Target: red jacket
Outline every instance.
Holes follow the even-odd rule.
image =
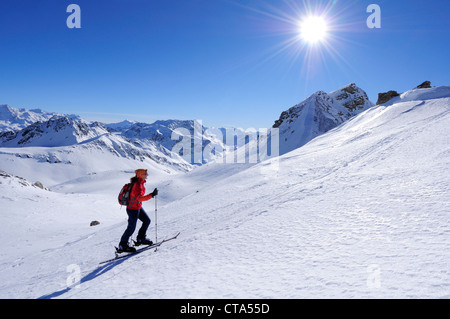
[[[139,210],[142,206],[142,202],[150,200],[153,196],[151,194],[145,195],[145,185],[146,181],[140,178],[139,178],[137,182],[132,186],[132,189],[130,193],[130,204],[126,206],[128,209],[135,210]]]

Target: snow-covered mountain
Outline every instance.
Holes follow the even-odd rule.
[[[3,212],[14,212],[14,218],[9,214],[0,214],[0,297],[6,298],[450,298],[450,246],[449,190],[450,148],[450,86],[406,91],[394,103],[370,108],[301,147],[279,157],[254,165],[208,163],[185,174],[172,175],[151,173],[147,188],[159,186],[161,199],[158,203],[158,239],[182,231],[177,240],[166,243],[156,252],[151,251],[114,263],[98,265],[100,261],[113,257],[114,248],[126,226],[127,215],[118,208],[115,196],[126,178],[132,176],[132,171],[115,170],[91,174],[60,185],[63,193],[22,186],[15,177],[0,178],[0,204]],[[144,206],[154,222],[154,202],[149,201]],[[147,234],[155,239],[155,222]],[[89,227],[91,220],[99,220],[101,225]],[[94,156],[90,159],[104,165],[103,159]]]
[[[1,147],[22,147],[29,146],[52,147],[74,145],[91,140],[105,134],[109,134],[108,130],[101,124],[97,122],[89,123],[80,118],[76,118],[59,115],[55,115],[46,121],[39,121],[32,124],[21,130],[13,132],[7,132],[0,135]]]
[[[0,132],[9,131],[19,130],[24,128],[36,122],[41,121],[46,121],[57,113],[49,113],[44,111],[40,109],[34,109],[30,110],[23,108],[14,108],[8,105],[0,105]]]
[[[0,147],[56,147],[89,143],[107,147],[111,152],[125,157],[129,155],[135,158],[152,157],[150,153],[154,154],[153,158],[173,158],[176,162],[183,158],[187,165],[195,164],[200,165],[219,159],[222,153],[234,153],[238,147],[242,147],[250,141],[244,129],[234,128],[206,128],[201,122],[189,120],[173,120],[157,121],[151,124],[128,121],[110,124],[92,123],[85,121],[79,117],[63,115],[53,115],[49,118],[50,113],[14,109],[8,106],[0,114],[4,118],[13,118],[18,126],[18,119],[28,114],[28,122],[23,122],[19,129],[0,133]],[[274,126],[280,129],[280,155],[306,144],[315,137],[326,132],[373,105],[368,99],[365,92],[353,83],[328,94],[321,91],[317,92],[302,102],[281,114],[280,119],[276,121]],[[25,127],[22,126],[35,119],[39,120]],[[183,148],[179,147],[180,141],[187,142]],[[257,149],[256,141],[249,147]]]
[[[205,128],[198,122],[198,132],[195,132],[195,121],[191,120],[160,120],[150,124],[146,123],[137,123],[131,126],[122,132],[122,135],[136,142],[143,141],[150,141],[165,148],[166,149],[171,151],[175,144],[179,143],[179,139],[171,139],[176,129],[185,134],[176,134],[182,137],[186,137],[190,139],[200,141],[198,146],[202,146],[209,142],[202,138]],[[191,144],[195,144],[193,140]]]
[[[322,91],[318,91],[303,101],[282,113],[279,119],[275,121],[274,128],[279,128],[280,146],[280,154],[284,154],[304,145],[316,137],[336,127],[356,115],[366,110],[374,105],[368,98],[366,93],[354,83],[352,83],[340,89],[327,94]]]
[[[136,124],[138,122],[134,121],[124,120],[124,121],[113,123],[104,124],[108,129],[109,131],[114,132],[122,132],[128,129],[132,126]]]
[[[6,131],[0,132],[0,158],[2,162],[1,168],[6,169],[11,173],[20,175],[24,170],[26,177],[35,180],[43,180],[51,187],[55,186],[73,179],[81,178],[84,174],[96,173],[118,169],[126,170],[132,167],[148,166],[167,173],[183,172],[192,169],[191,160],[186,160],[176,153],[172,152],[172,147],[182,139],[191,140],[191,134],[193,138],[193,145],[200,146],[200,155],[203,147],[211,143],[223,145],[221,141],[202,134],[206,131],[202,125],[198,125],[194,131],[194,121],[158,121],[152,124],[125,121],[114,124],[104,124],[97,122],[88,122],[77,116],[52,114],[41,111],[42,116],[38,116],[36,112],[23,109],[15,109],[8,106],[1,110],[2,118],[13,118],[9,123],[15,122],[14,126],[10,125]],[[11,117],[10,114],[21,115],[28,114],[27,120],[38,120],[30,125],[26,121],[19,123],[19,116]],[[212,160],[214,153],[209,156],[195,164],[202,164]],[[181,134],[178,140],[171,139],[175,131]],[[32,168],[34,161],[40,167],[38,171]],[[65,165],[70,173],[52,174],[66,170]],[[92,161],[94,156],[101,160]],[[44,175],[43,179],[38,175]]]
[[[174,150],[190,164],[204,164],[216,160],[219,155],[215,152],[204,152],[205,148],[222,151],[235,148],[235,136],[239,139],[243,134],[243,129],[235,128],[229,128],[233,132],[231,142],[227,142],[226,128],[209,128],[204,126],[201,121],[187,120],[159,120],[153,123],[141,123],[123,122],[105,125],[112,131],[117,132],[137,145],[146,145],[150,143],[158,147],[163,151],[169,152]],[[178,143],[182,142],[186,139],[191,148],[189,151],[191,155],[183,157],[185,149],[179,149],[175,147]],[[199,155],[194,157],[195,151]]]
[[[128,170],[132,167],[142,167],[146,166],[168,173],[191,170],[191,165],[175,154],[159,148],[150,142],[145,145],[138,145],[118,134],[112,133],[102,124],[98,122],[89,123],[78,117],[72,117],[61,115],[53,115],[50,119],[33,123],[25,128],[17,131],[8,131],[0,134],[0,152],[1,168],[7,172],[35,180],[40,180],[50,187],[74,179],[82,177],[88,174],[114,170]]]

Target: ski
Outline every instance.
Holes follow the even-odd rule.
[[[121,253],[124,255],[119,255],[116,251],[116,257],[111,259],[100,262],[99,264],[102,264],[115,261],[118,260],[131,257],[150,249],[159,247],[160,246],[164,243],[175,239],[179,236],[180,232],[179,231],[176,235],[170,238],[165,239],[161,241],[145,247],[138,249],[134,252],[126,253],[127,252]]]

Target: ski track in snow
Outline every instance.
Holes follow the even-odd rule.
[[[97,263],[113,256],[113,248],[126,226],[125,210],[117,213],[117,205],[108,203],[105,195],[44,193],[39,190],[33,191],[34,197],[19,188],[18,197],[6,192],[2,183],[2,203],[9,211],[17,210],[17,202],[23,203],[23,208],[34,212],[22,215],[15,221],[3,215],[2,224],[8,223],[10,229],[1,238],[3,242],[17,242],[14,232],[24,226],[20,239],[37,240],[21,253],[22,243],[2,251],[0,297],[5,298],[450,298],[450,292],[450,199],[449,190],[450,145],[449,140],[450,98],[435,100],[401,102],[388,107],[375,107],[304,146],[277,159],[239,169],[228,165],[203,167],[185,177],[176,177],[164,182],[168,190],[181,190],[180,197],[171,195],[158,208],[158,238],[163,239],[181,230],[179,239],[163,244],[156,253],[152,250],[129,258],[103,265]],[[82,225],[97,211],[89,201],[96,201],[106,221],[96,228],[87,228]],[[81,271],[78,284],[67,286],[67,279],[71,274],[66,268],[74,263]],[[152,219],[150,234],[154,236],[153,201],[143,204]],[[72,216],[64,221],[46,210],[66,211]],[[73,216],[78,211],[83,222]],[[38,220],[43,223],[33,227]]]

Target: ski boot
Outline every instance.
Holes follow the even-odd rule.
[[[128,253],[132,253],[136,252],[136,249],[133,247],[131,247],[127,244],[129,243],[120,243],[118,248],[116,248],[117,252],[117,253],[121,253],[125,252]]]
[[[145,245],[149,245],[147,246],[153,245],[153,243],[150,239],[146,238],[138,238],[136,239],[138,240],[134,241],[134,245],[136,246]]]

